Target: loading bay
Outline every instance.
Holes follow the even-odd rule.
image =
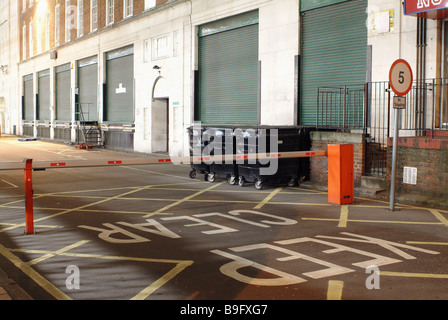
[[[387,300],[414,299],[448,300],[448,211],[398,204],[397,211],[390,212],[385,201],[358,197],[353,205],[328,205],[327,193],[300,187],[274,186],[259,191],[249,184],[245,187],[231,186],[225,181],[205,182],[201,175],[193,179],[189,178],[189,165],[156,165],[46,170],[33,173],[35,234],[25,235],[24,171],[0,171],[0,269],[35,300],[117,300],[328,300]],[[41,141],[20,141],[15,137],[2,137],[0,141],[0,162],[20,162],[25,158],[36,160],[78,160],[132,158],[140,155],[102,150],[78,150],[72,146]]]

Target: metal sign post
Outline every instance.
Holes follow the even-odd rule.
[[[390,71],[389,78],[390,84],[392,89],[397,96],[394,99],[394,131],[393,144],[392,167],[391,177],[390,198],[390,210],[394,211],[395,200],[396,178],[397,159],[397,155],[399,132],[399,122],[400,110],[405,108],[406,102],[405,96],[408,94],[412,87],[413,81],[413,75],[412,70],[408,62],[402,59],[399,59],[393,63]]]

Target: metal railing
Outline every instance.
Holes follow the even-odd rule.
[[[393,124],[393,99],[394,95],[388,81],[379,82],[372,82],[360,85],[321,87],[317,88],[317,101],[316,124],[317,128],[344,130],[361,130],[366,136],[367,141],[365,170],[364,175],[385,176],[387,167],[387,138],[392,136]],[[429,79],[416,81],[406,98],[406,109],[400,112],[400,136],[429,136],[434,137],[440,131],[448,131],[448,79]]]

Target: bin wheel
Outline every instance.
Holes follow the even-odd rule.
[[[196,177],[196,171],[195,170],[191,170],[189,174],[189,176],[191,179],[195,179]]]
[[[245,182],[246,182],[244,178],[245,177],[240,176],[239,179],[238,183],[240,187],[244,187],[245,186]]]
[[[237,184],[237,177],[235,175],[231,175],[228,179],[228,181],[229,185],[233,185]]]
[[[207,175],[206,176],[208,182],[215,182],[216,178],[216,174],[213,172],[212,172]]]
[[[288,187],[295,187],[299,184],[298,183],[297,179],[293,178],[291,178],[288,182],[288,184],[287,182]]]
[[[255,183],[255,188],[258,190],[262,190],[264,186],[264,181],[262,179],[258,179]]]

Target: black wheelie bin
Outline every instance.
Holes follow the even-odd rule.
[[[277,153],[309,150],[306,141],[307,130],[296,126],[292,127],[273,127],[264,126],[260,127],[249,127],[237,129],[235,131],[237,150],[237,154],[273,153]],[[267,163],[262,160],[246,160],[242,163],[238,163],[239,184],[242,188],[248,182],[255,183],[255,188],[259,190],[263,189],[267,184],[274,185],[280,185],[285,183],[289,186],[295,186],[306,178],[308,169],[305,161],[299,158],[280,158],[279,157],[277,169],[273,163]],[[276,145],[271,145],[271,136],[278,133],[278,139]],[[263,174],[261,170],[271,167],[272,171],[268,174]],[[262,146],[264,142],[265,147]]]

